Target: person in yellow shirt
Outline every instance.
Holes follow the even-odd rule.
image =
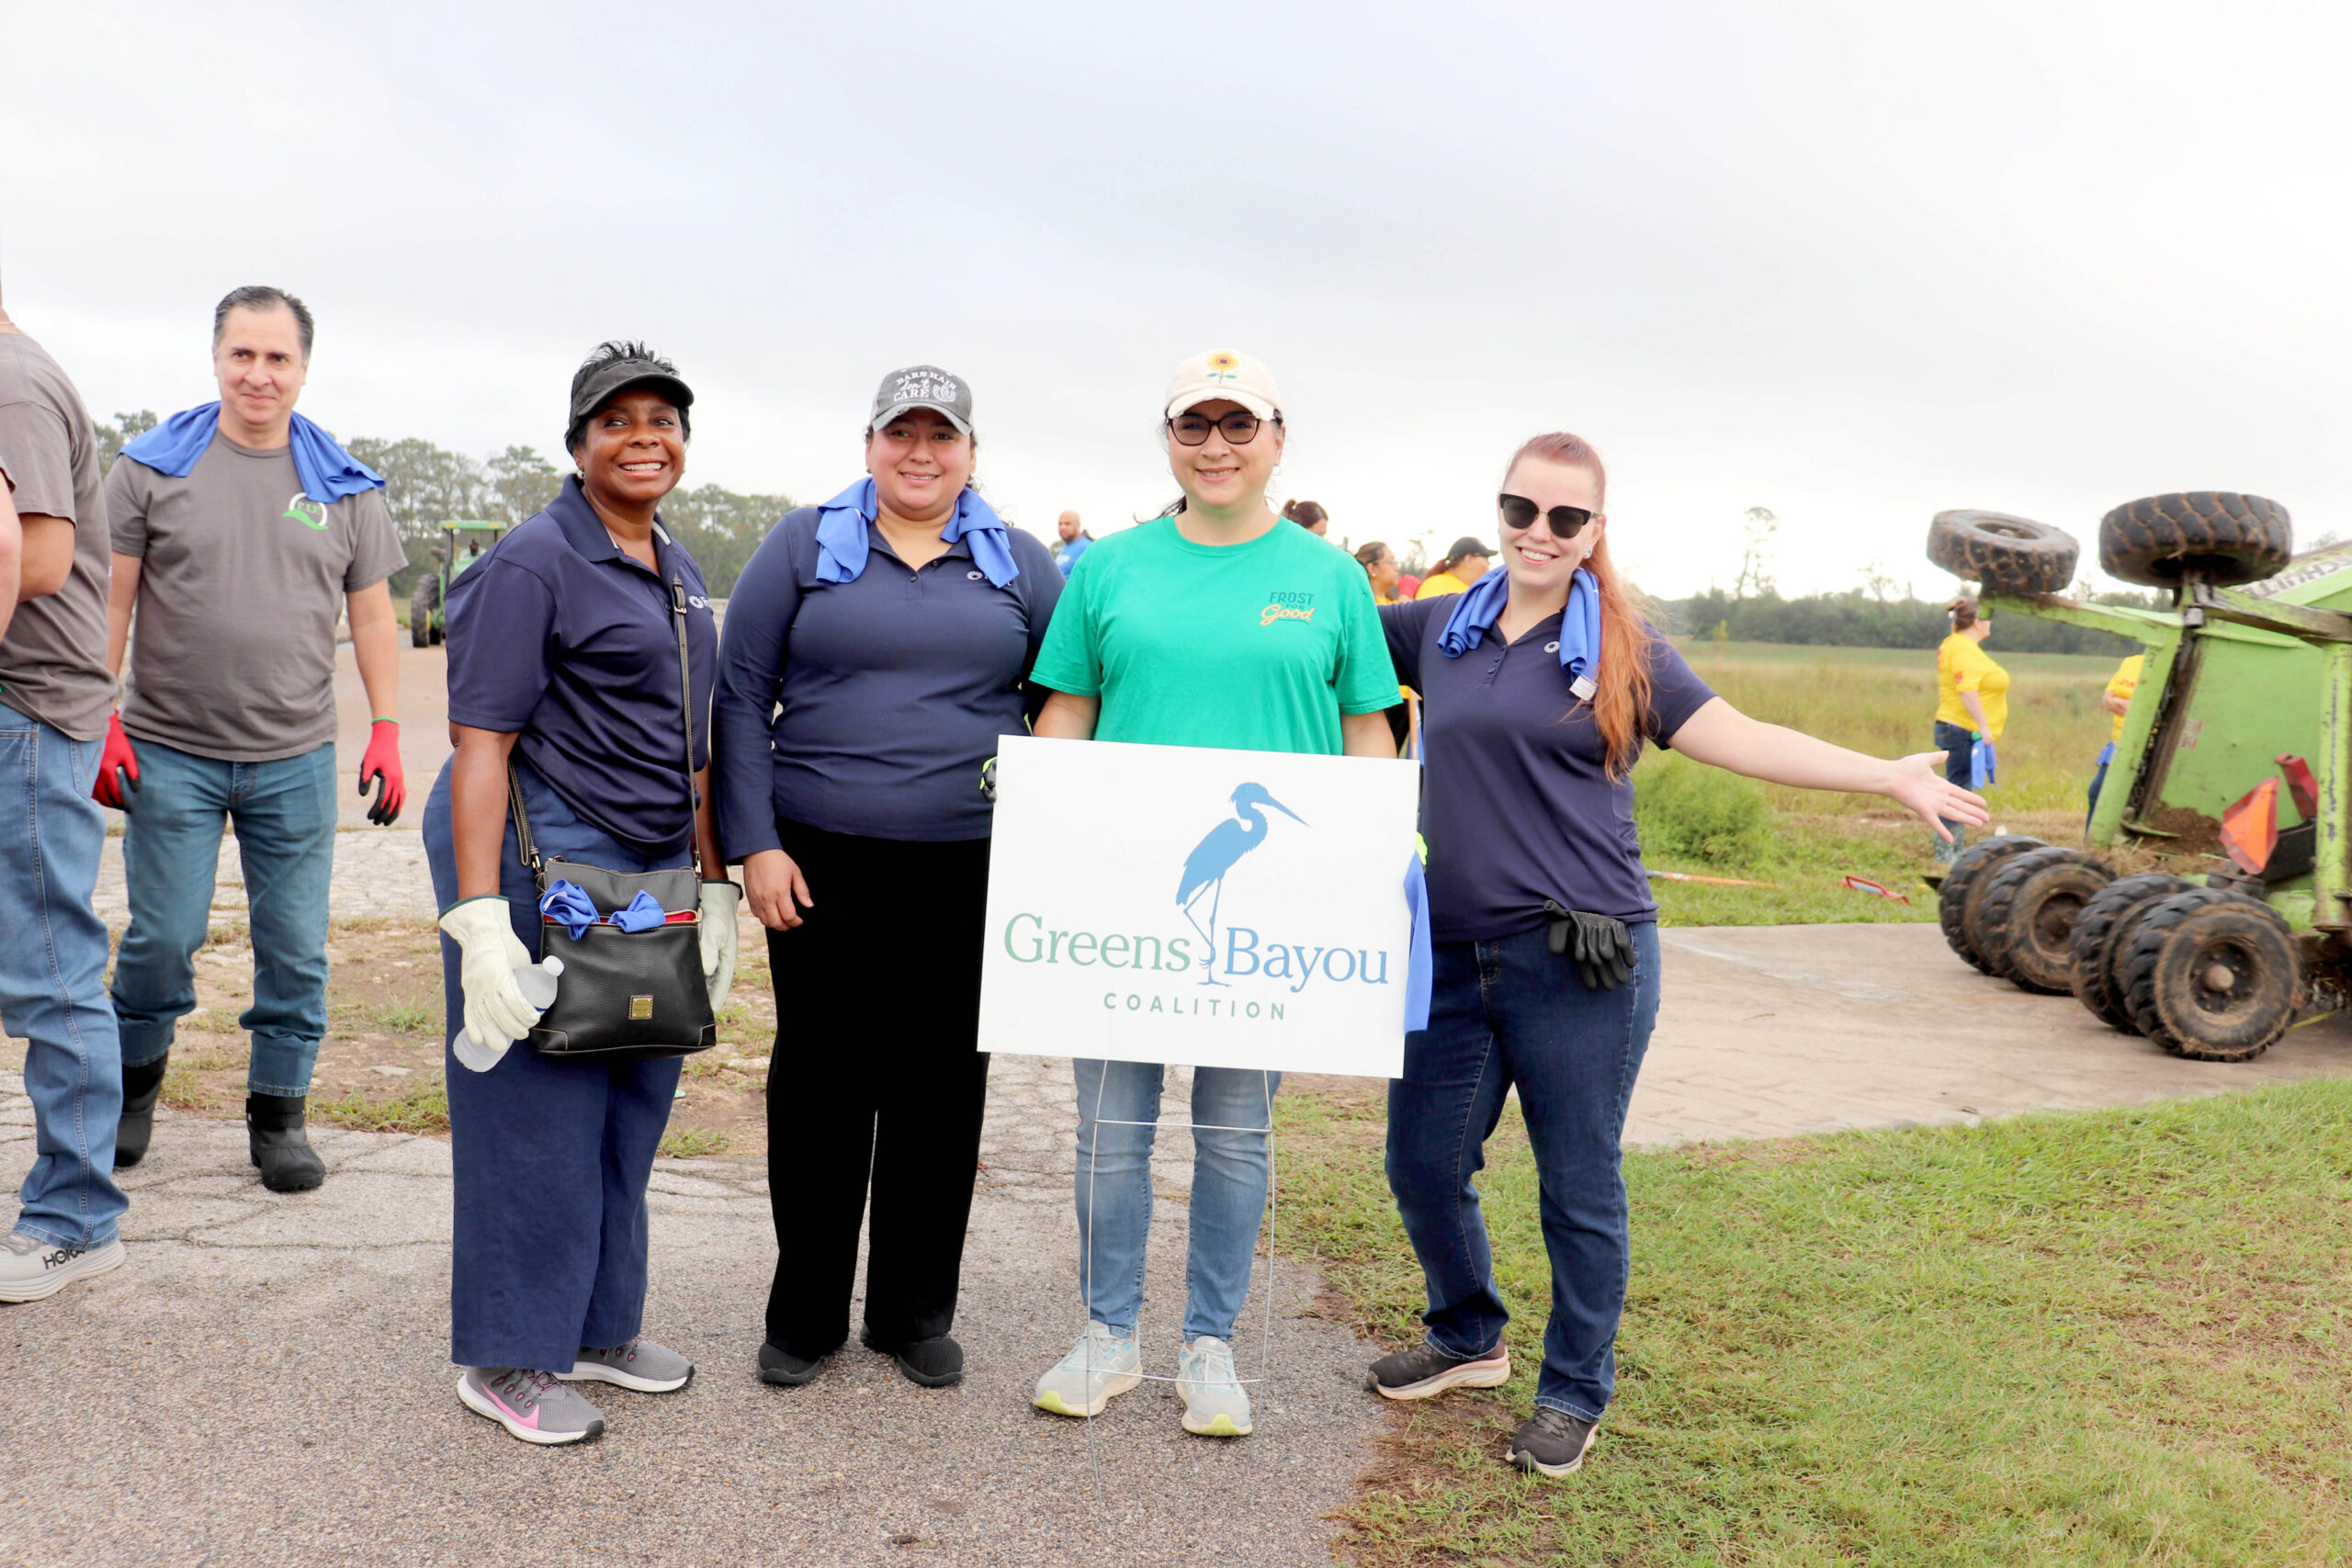
[[[2122,660],[2102,694],[2102,705],[2112,715],[2110,739],[2098,756],[2095,773],[2088,789],[2089,810],[2094,813],[2110,764],[2120,742],[2132,699],[2144,669],[2145,654],[2135,654]]]
[[[1423,579],[1414,596],[1418,600],[1464,592],[1482,577],[1490,565],[1494,551],[1475,537],[1464,536],[1455,541],[1447,557],[1432,574]]]
[[[1933,731],[1935,746],[1947,753],[1947,779],[1962,789],[1972,788],[1972,752],[1978,739],[1997,741],[2006,727],[2010,675],[1983,649],[1991,630],[1990,617],[1980,615],[1976,601],[1962,595],[1947,605],[1952,630],[1939,647],[1937,660],[1939,700]],[[1945,822],[1952,836],[1948,843],[1939,838],[1934,847],[1939,861],[1947,863],[1956,858],[1962,845],[1961,823]]]
[[[1376,605],[1399,604],[1400,564],[1393,549],[1384,542],[1374,541],[1359,547],[1354,553],[1355,559],[1365,570]],[[1408,747],[1417,713],[1417,699],[1410,688],[1399,684],[1400,705],[1385,711],[1401,755],[1409,755]]]

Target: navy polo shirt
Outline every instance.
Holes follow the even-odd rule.
[[[1422,694],[1425,781],[1421,816],[1433,940],[1447,942],[1491,940],[1542,925],[1545,900],[1636,924],[1656,919],[1634,820],[1632,783],[1608,778],[1601,741],[1589,705],[1575,697],[1557,655],[1562,616],[1554,615],[1505,647],[1496,632],[1457,659],[1445,657],[1437,640],[1459,598],[1450,596],[1381,607],[1379,613],[1399,680]],[[1639,727],[1645,738],[1662,746],[1713,694],[1665,638],[1653,635],[1649,643],[1652,693]]]
[[[513,529],[449,586],[447,624],[448,711],[452,723],[517,736],[516,750],[581,818],[649,856],[675,854],[690,844],[693,812],[670,585],[674,577],[685,587],[695,766],[708,761],[708,710],[717,663],[717,632],[701,572],[688,552],[655,527],[659,576],[622,552],[585,499],[575,476],[547,509]]]
[[[778,818],[834,833],[902,840],[956,841],[988,838],[993,808],[980,792],[980,769],[1004,735],[1026,734],[1023,686],[1065,582],[1044,544],[1020,529],[1006,529],[1018,575],[1001,588],[989,581],[962,539],[917,570],[899,559],[870,522],[868,562],[854,582],[818,582],[817,507],[804,507],[784,516],[758,547],[729,598],[714,721],[720,838],[729,862],[779,846]]]

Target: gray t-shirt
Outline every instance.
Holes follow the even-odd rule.
[[[326,505],[305,496],[288,447],[264,451],[245,447],[218,433],[186,479],[170,478],[130,457],[116,462],[106,483],[114,552],[143,558],[122,719],[128,734],[206,757],[234,761],[265,761],[307,753],[334,739],[334,630],[345,594],[381,581],[406,561],[380,490],[369,490]]]
[[[74,558],[67,581],[58,592],[18,605],[0,647],[0,701],[81,741],[104,736],[117,685],[105,665],[110,565],[104,480],[91,420],[75,388],[57,362],[28,335],[0,333],[0,463],[18,513],[68,518],[74,525]]]

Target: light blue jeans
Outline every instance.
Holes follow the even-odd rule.
[[[12,707],[0,704],[0,1021],[8,1035],[29,1040],[23,1077],[35,1114],[36,1158],[23,1184],[17,1229],[51,1246],[97,1247],[112,1240],[128,1201],[111,1178],[121,1103],[121,1066],[115,1016],[105,997],[107,931],[93,912],[92,900],[105,834],[104,814],[90,795],[102,747],[98,741],[80,742]]]
[[[325,1022],[329,897],[335,829],[335,751],[332,742],[296,757],[248,764],[202,757],[146,740],[134,740],[141,778],[128,818],[123,851],[130,920],[120,945],[111,990],[126,1066],[150,1064],[170,1051],[177,1020],[195,1007],[192,956],[207,940],[218,856],[225,824],[234,824],[247,895],[254,970],[254,1001],[238,1021],[251,1034],[250,1092],[280,1097],[306,1097]]]
[[[1155,1065],[1080,1059],[1074,1062],[1080,1118],[1075,1188],[1080,1238],[1080,1285],[1091,1318],[1124,1336],[1133,1332],[1140,1310],[1153,1196],[1149,1163],[1162,1097],[1164,1067]],[[1194,1070],[1192,1106],[1195,1158],[1191,1197],[1184,1339],[1211,1336],[1230,1341],[1246,1297],[1269,1188],[1271,1102],[1282,1081],[1280,1073],[1202,1066]]]

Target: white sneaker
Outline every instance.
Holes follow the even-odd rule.
[[[1111,1398],[1134,1389],[1141,1382],[1139,1347],[1135,1336],[1117,1337],[1104,1325],[1091,1322],[1066,1357],[1038,1381],[1033,1402],[1036,1407],[1057,1415],[1089,1418],[1102,1414]]]
[[[127,1250],[119,1237],[95,1248],[59,1246],[18,1231],[0,1240],[0,1303],[26,1303],[49,1297],[77,1279],[99,1274],[119,1267],[127,1260]]]
[[[1185,1409],[1181,1422],[1186,1430],[1201,1436],[1245,1437],[1252,1431],[1250,1402],[1238,1381],[1229,1343],[1205,1335],[1184,1346],[1180,1352],[1177,1391]]]

